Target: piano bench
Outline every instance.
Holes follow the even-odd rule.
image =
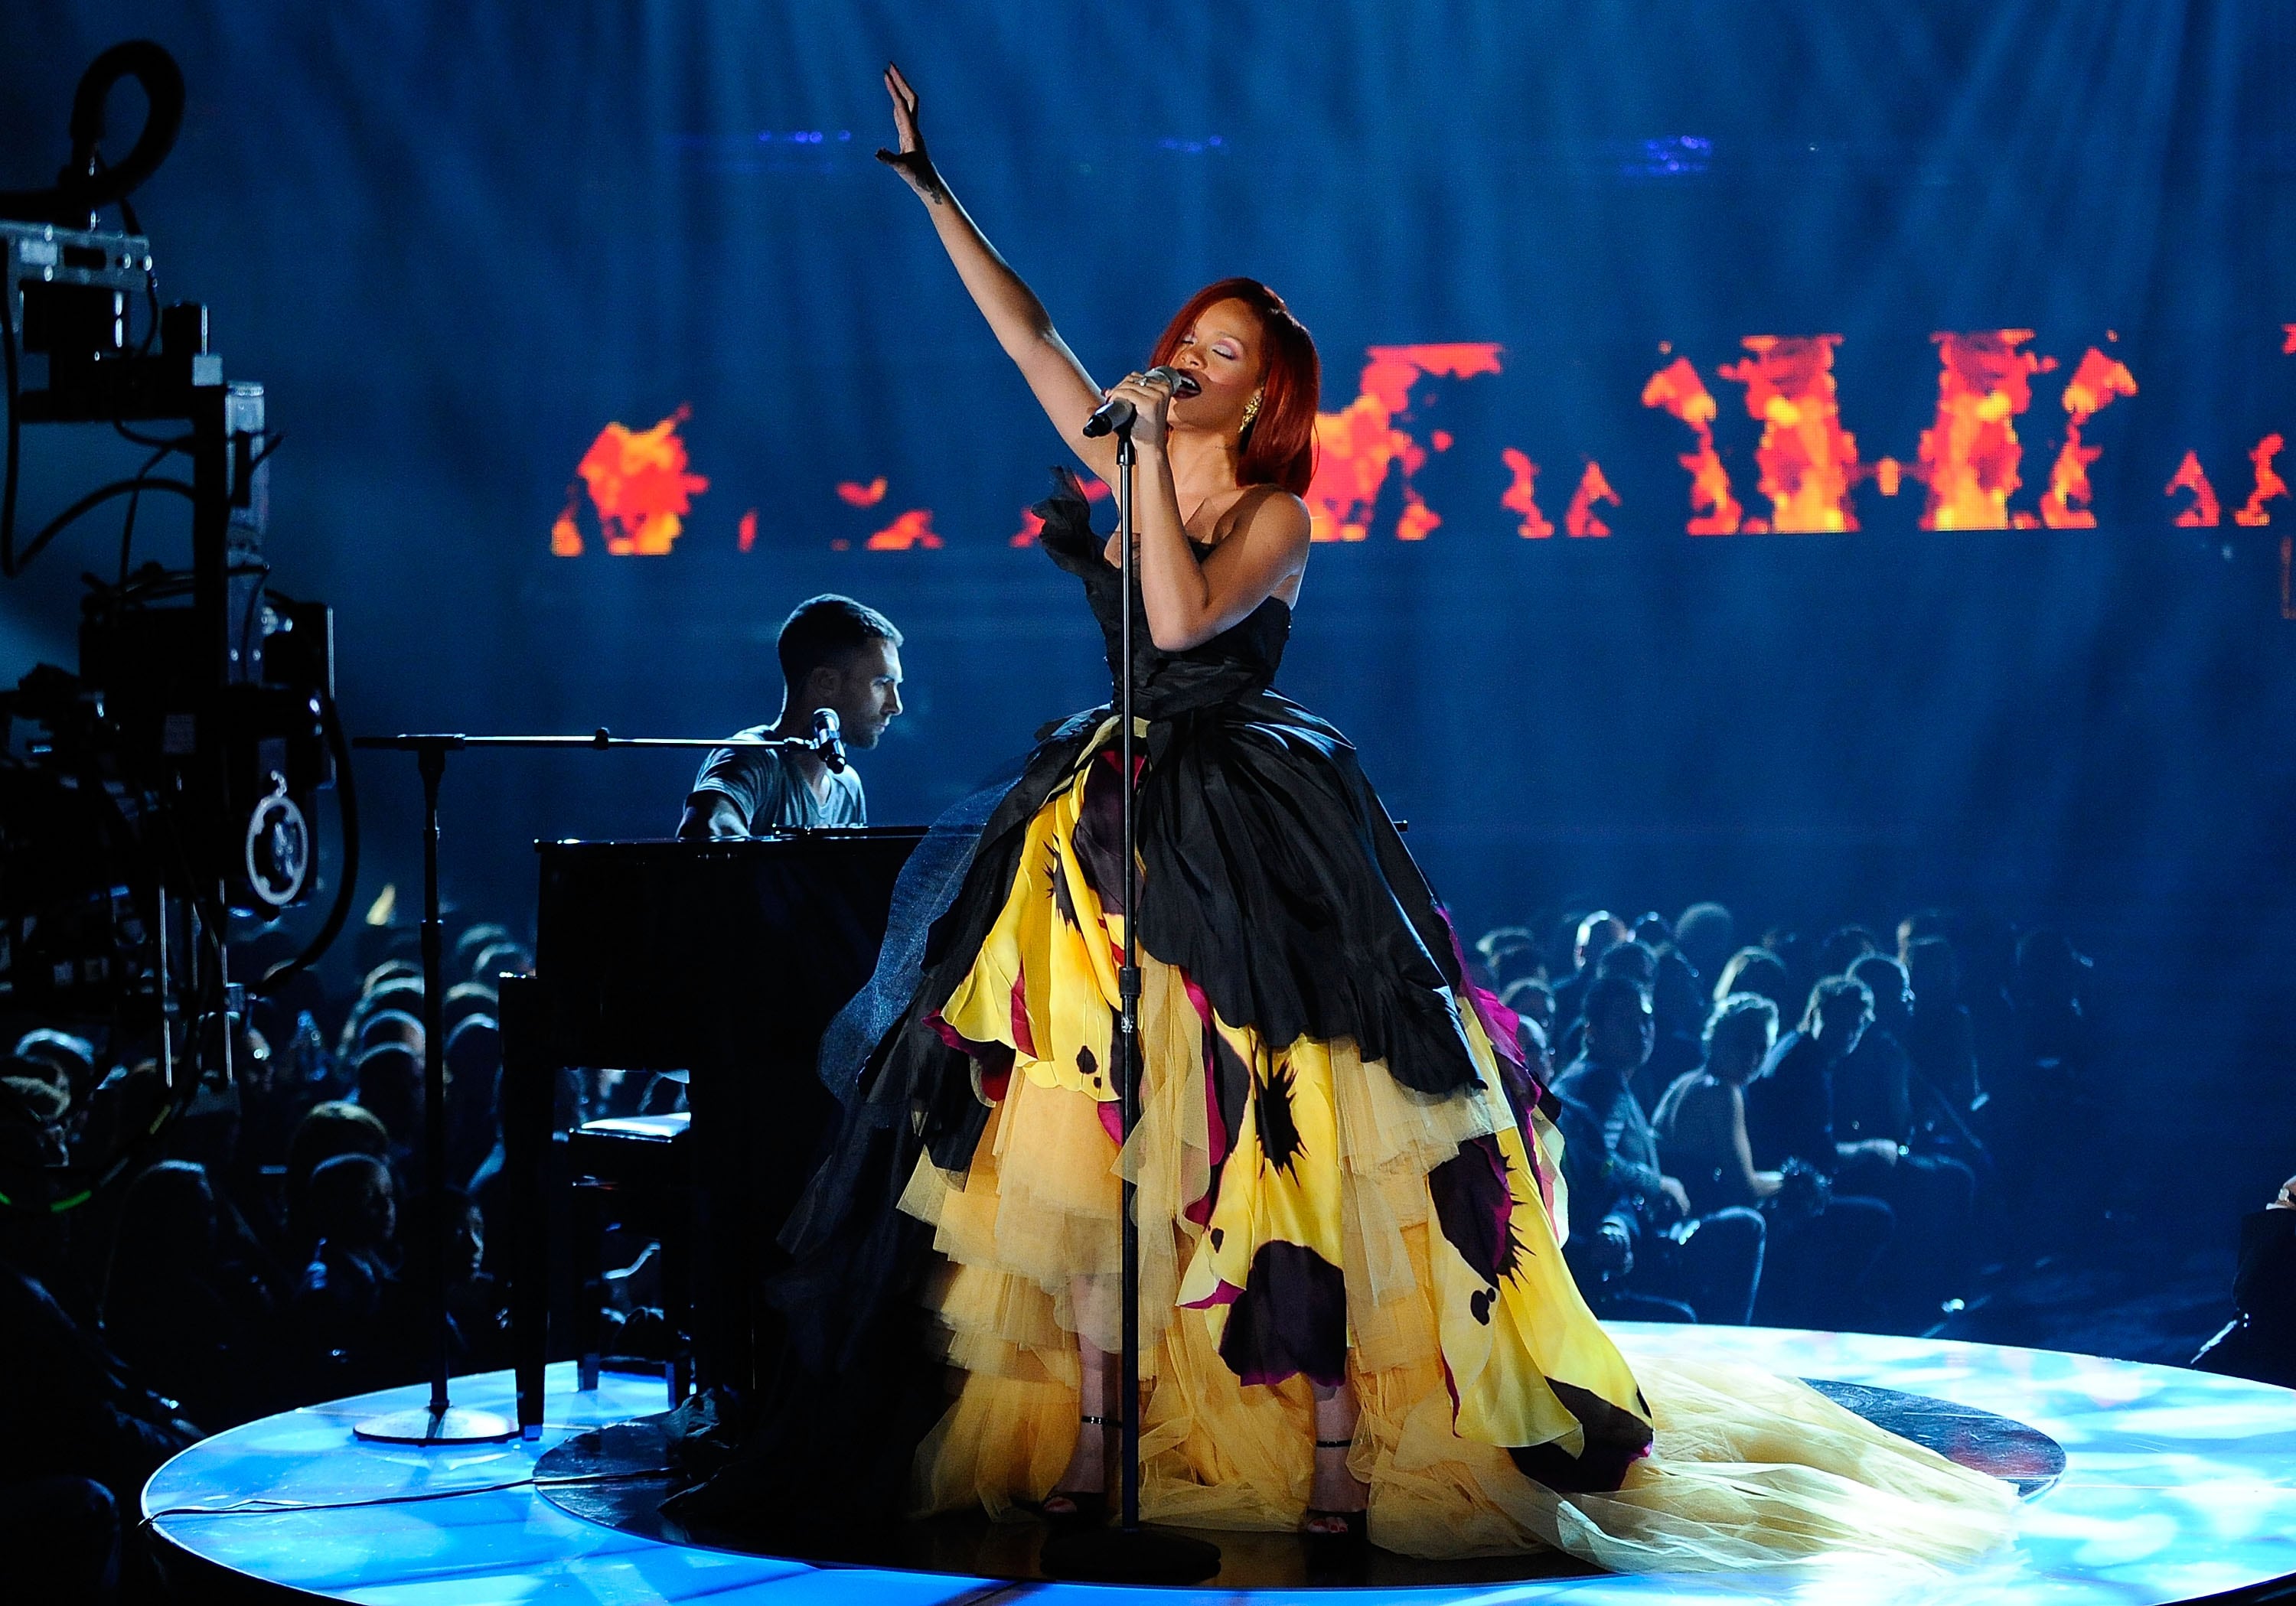
[[[668,1401],[673,1409],[692,1391],[693,1378],[691,1259],[693,1240],[693,1168],[689,1115],[683,1113],[605,1118],[586,1123],[567,1134],[568,1159],[573,1180],[573,1254],[577,1286],[576,1340],[578,1389],[588,1393],[598,1388],[607,1280],[603,1240],[611,1219],[655,1239],[660,1245],[664,1320],[669,1331]]]

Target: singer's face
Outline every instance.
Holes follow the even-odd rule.
[[[1244,301],[1230,299],[1209,307],[1181,340],[1169,365],[1193,376],[1201,388],[1200,395],[1175,399],[1168,416],[1175,426],[1234,434],[1240,427],[1244,408],[1261,381],[1263,332],[1258,315]]]
[[[834,708],[840,718],[842,739],[849,749],[873,748],[890,722],[904,710],[901,697],[902,672],[898,650],[889,643],[877,639],[843,657],[833,666],[814,671],[816,677],[830,683],[818,688],[813,705]]]

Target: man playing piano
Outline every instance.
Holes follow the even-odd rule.
[[[900,632],[882,614],[845,596],[831,594],[814,597],[797,606],[779,631],[777,648],[785,689],[777,721],[744,730],[742,738],[804,738],[811,734],[815,709],[834,709],[848,749],[871,749],[901,709]],[[865,825],[865,801],[861,779],[850,766],[838,773],[808,750],[726,747],[710,752],[689,793],[677,834],[682,839],[735,838],[792,828]]]

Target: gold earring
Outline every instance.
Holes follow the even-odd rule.
[[[1256,391],[1248,400],[1242,413],[1239,438],[1251,428],[1260,408],[1261,394]]]

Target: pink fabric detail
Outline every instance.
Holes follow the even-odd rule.
[[[1101,1101],[1098,1105],[1099,1118],[1111,1140],[1120,1147],[1124,1140],[1121,1098],[1115,1100]]]
[[[926,1022],[947,1046],[972,1059],[980,1068],[980,1084],[982,1094],[993,1102],[1001,1103],[1009,1086],[1013,1061],[1012,1053],[1002,1044],[979,1044],[964,1037],[936,1012]]]
[[[964,1037],[939,1014],[935,1013],[930,1017],[927,1023],[946,1045],[955,1051],[970,1054],[976,1052],[976,1046]]]
[[[1208,1028],[1211,1026],[1212,1013],[1206,994],[1192,977],[1182,970],[1181,976],[1186,994],[1200,1020]]]
[[[1498,1057],[1519,1070],[1528,1073],[1519,1038],[1520,1017],[1488,990],[1475,983],[1461,939],[1447,909],[1438,906],[1437,912],[1450,939],[1461,975],[1463,990],[1487,1033]],[[1532,1102],[1539,1095],[1533,1082]]]
[[[1213,1292],[1201,1300],[1189,1303],[1183,1307],[1200,1309],[1231,1305],[1239,1298],[1243,1291],[1240,1288],[1223,1280],[1216,1287]]]
[[[1011,996],[1011,1025],[1015,1046],[1019,1052],[1033,1059],[1037,1057],[1027,1013],[1025,996],[1025,967],[1016,976]]]

